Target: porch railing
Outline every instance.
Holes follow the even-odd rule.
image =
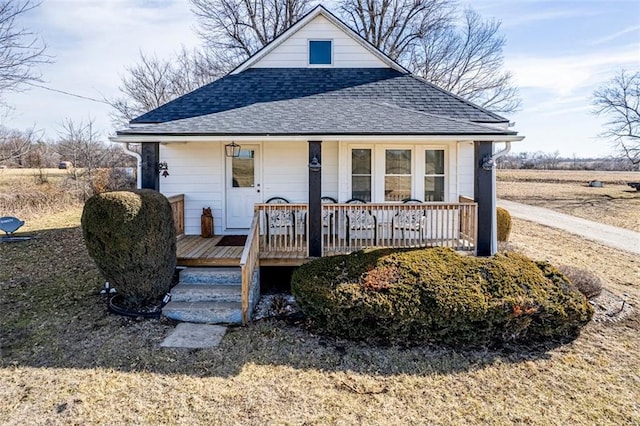
[[[260,217],[258,211],[254,215],[251,225],[244,247],[240,262],[242,282],[242,322],[246,325],[249,320],[250,304],[251,294],[253,290],[253,286],[258,284],[254,282],[254,277],[256,270],[259,266],[260,244],[259,245],[260,227]]]
[[[323,241],[325,254],[345,253],[369,247],[420,247],[441,246],[466,251],[475,251],[475,234],[477,205],[473,203],[447,203],[397,204],[380,203],[376,204],[323,204]]]
[[[465,251],[474,251],[476,243],[477,204],[471,200],[466,199],[462,203],[435,203],[413,204],[389,203],[355,204],[322,204],[323,255],[346,253],[369,247],[419,247],[442,246]],[[267,257],[278,253],[302,256],[308,256],[308,204],[256,204],[256,211],[259,215],[261,234],[261,254]]]
[[[181,194],[168,197],[171,207],[177,236],[183,235],[185,230],[184,225],[184,194]]]
[[[255,210],[259,215],[262,242],[261,247],[261,252],[280,253],[286,252],[303,253],[305,257],[308,252],[307,240],[308,228],[307,218],[308,204],[270,204],[255,204]]]

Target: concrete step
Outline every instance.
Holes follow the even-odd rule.
[[[190,267],[180,271],[180,276],[179,283],[183,284],[204,285],[241,285],[242,279],[240,267],[220,267],[202,268]]]
[[[180,302],[170,301],[163,309],[163,315],[171,319],[184,322],[217,324],[240,324],[242,320],[241,302]]]
[[[198,284],[184,284],[180,283],[171,289],[172,301],[179,302],[195,302],[218,301],[241,302],[241,285],[224,285],[214,284],[210,285]]]

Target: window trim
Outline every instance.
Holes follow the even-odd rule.
[[[370,149],[372,154],[371,173],[371,193],[372,203],[395,203],[391,201],[384,201],[385,184],[384,179],[386,175],[385,162],[385,150],[390,149],[409,149],[412,153],[412,185],[411,190],[412,198],[423,200],[425,187],[424,180],[426,175],[425,164],[425,151],[430,150],[444,150],[444,202],[450,202],[451,195],[449,186],[451,181],[451,155],[455,155],[456,146],[446,143],[416,143],[412,144],[402,143],[350,143],[346,143],[347,169],[348,182],[344,196],[351,198],[352,192],[352,149]]]
[[[307,40],[307,65],[310,67],[334,67],[334,40],[329,38],[311,38]],[[311,64],[311,42],[324,42],[330,42],[330,49],[331,47],[330,56],[330,63],[326,64],[327,63],[319,64]]]
[[[353,198],[353,176],[354,176],[352,172],[353,168],[353,150],[369,150],[371,155],[370,163],[370,167],[371,171],[369,177],[370,175],[370,194],[371,202],[375,202],[375,166],[375,151],[374,146],[370,145],[350,145],[348,148],[348,177],[349,175],[348,184],[348,193],[349,199]],[[368,176],[363,174],[359,174],[355,176]]]
[[[430,177],[443,177],[443,200],[433,202],[446,202],[448,198],[447,184],[448,180],[448,160],[447,149],[444,147],[425,147],[420,149],[420,153],[422,154],[422,161],[424,169],[422,171],[422,190],[420,199],[424,200],[425,196],[425,191],[424,182],[425,178]],[[439,174],[435,173],[428,174],[426,170],[426,155],[427,151],[443,151],[443,173]]]
[[[415,181],[414,177],[415,173],[415,151],[414,147],[395,147],[383,146],[383,168],[382,173],[383,190],[381,202],[400,202],[403,200],[392,201],[386,200],[386,178],[391,176],[400,177],[410,177],[410,196],[404,198],[414,198],[415,192]],[[409,165],[410,163],[410,174],[391,174],[387,173],[387,151],[391,151],[409,151],[410,155]]]

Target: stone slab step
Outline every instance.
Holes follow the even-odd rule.
[[[179,277],[180,275],[179,283],[183,284],[206,285],[214,284],[221,285],[240,285],[242,280],[241,272],[240,268],[234,267],[198,268],[190,267],[181,271]]]
[[[241,302],[241,285],[221,285],[217,284],[213,285],[193,284],[179,284],[171,289],[171,301],[180,302],[195,302],[218,301]]]
[[[197,323],[220,324],[239,324],[242,322],[241,303],[237,302],[179,302],[171,301],[162,310],[164,316],[177,321]]]

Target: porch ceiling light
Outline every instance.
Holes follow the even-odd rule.
[[[321,169],[321,165],[317,157],[317,156],[314,155],[314,156],[308,165],[310,171],[313,172],[319,172]]]
[[[225,151],[226,157],[239,157],[240,153],[241,146],[232,141],[230,144],[226,144],[225,147]]]

